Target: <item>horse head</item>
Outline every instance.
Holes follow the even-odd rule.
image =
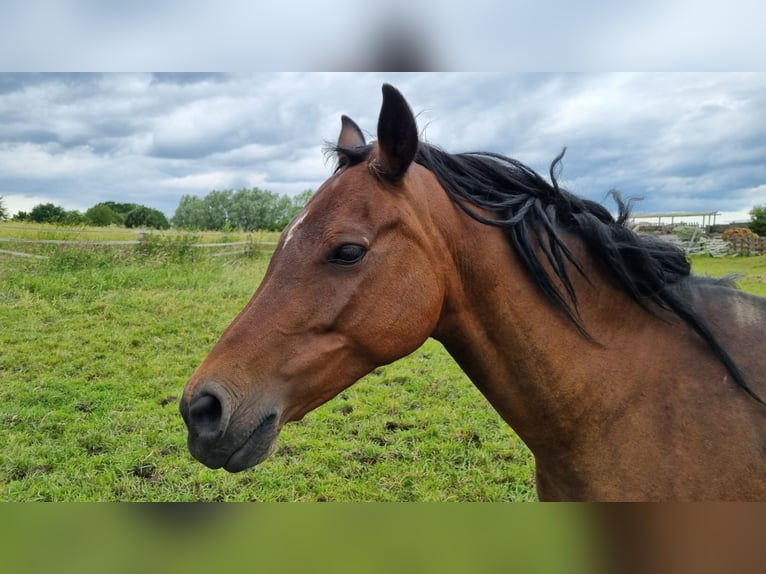
[[[179,408],[188,427],[188,445],[192,454],[207,466],[236,472],[259,463],[273,451],[279,431],[286,422],[298,420],[377,367],[393,361],[417,349],[433,331],[439,320],[444,299],[441,246],[430,218],[421,215],[429,209],[424,189],[438,185],[431,173],[413,162],[419,145],[415,117],[400,92],[386,84],[378,124],[378,142],[368,145],[359,127],[344,115],[336,148],[338,169],[322,186],[282,234],[262,283],[187,383]]]

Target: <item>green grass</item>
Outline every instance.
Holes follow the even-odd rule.
[[[734,276],[736,285],[741,289],[762,296],[766,296],[766,256],[758,256],[754,257],[724,257],[720,258],[704,257],[691,257],[693,273],[715,277]]]
[[[211,258],[194,251],[188,260],[176,260],[161,252],[145,255],[100,249],[57,249],[47,261],[36,261],[0,256],[0,347],[0,500],[259,500],[263,501],[460,500],[533,500],[533,468],[529,453],[437,343],[431,340],[410,357],[374,372],[332,401],[283,430],[277,452],[259,467],[236,475],[206,469],[187,454],[184,427],[176,406],[186,380],[253,292],[266,268],[266,258]]]
[[[150,252],[127,249],[50,249],[47,261],[0,256],[0,500],[101,501],[105,500],[414,501],[511,501],[535,499],[533,460],[527,449],[436,342],[430,341],[408,358],[379,369],[300,421],[284,427],[276,453],[258,467],[235,475],[206,469],[189,455],[177,403],[187,379],[258,285],[267,265],[266,257],[214,258],[196,249],[180,253],[172,237]],[[766,258],[694,259],[695,271],[716,276],[744,272],[741,287],[766,295]]]
[[[21,239],[58,240],[83,241],[111,241],[134,240],[138,238],[140,230],[114,226],[105,227],[85,226],[65,226],[52,224],[6,221],[2,221],[0,225],[0,237],[9,237]],[[192,234],[200,243],[244,241],[248,235],[252,235],[255,241],[277,241],[278,232],[258,231],[250,233],[236,230],[229,232],[206,231],[196,232]],[[148,230],[151,234],[163,237],[175,237],[189,235],[187,232],[172,229],[163,231],[155,230]]]

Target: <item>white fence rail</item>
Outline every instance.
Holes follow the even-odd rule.
[[[139,230],[137,239],[131,240],[71,240],[49,239],[34,239],[11,237],[0,237],[0,243],[19,245],[49,245],[86,247],[95,246],[139,246],[143,244],[148,244],[153,235]],[[189,246],[202,249],[215,248],[223,248],[228,250],[210,254],[215,257],[219,256],[243,254],[261,251],[273,251],[278,243],[267,241],[254,241],[252,234],[248,234],[246,241],[203,243],[194,243]],[[47,259],[48,256],[6,249],[0,249],[0,254],[39,259]],[[174,237],[171,235],[161,235],[158,237]],[[85,233],[89,231],[85,230],[76,233]],[[29,231],[29,228],[19,228]],[[238,247],[242,249],[231,250]],[[40,231],[50,231],[48,230],[36,230]]]

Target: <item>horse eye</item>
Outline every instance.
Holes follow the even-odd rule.
[[[329,258],[329,262],[342,265],[352,265],[360,261],[366,254],[366,248],[360,245],[354,244],[343,244],[335,249]]]

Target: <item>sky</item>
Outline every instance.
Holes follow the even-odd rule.
[[[183,194],[202,196],[213,190],[257,187],[280,194],[295,195],[307,189],[317,189],[334,169],[322,148],[338,137],[341,113],[352,117],[373,140],[384,81],[399,88],[416,114],[422,139],[451,152],[486,150],[508,155],[547,175],[550,161],[566,146],[560,182],[576,194],[608,204],[606,193],[617,188],[624,196],[643,198],[635,212],[720,211],[719,221],[746,220],[751,207],[766,203],[766,73],[283,73],[33,73],[0,73],[0,195],[11,214],[47,202],[82,211],[102,201],[133,202],[156,208],[171,217]]]

